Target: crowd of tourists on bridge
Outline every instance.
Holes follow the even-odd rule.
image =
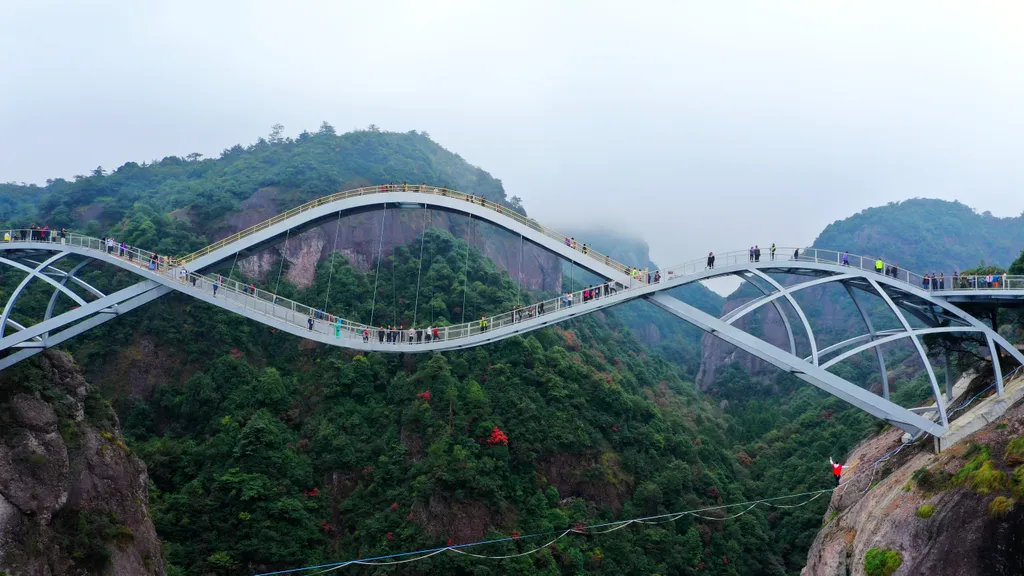
[[[758,245],[754,245],[749,248],[749,262],[757,263],[761,261],[762,252]],[[773,242],[769,249],[769,261],[776,261],[776,246]],[[713,269],[714,258],[713,253],[709,254],[708,267]]]
[[[1008,288],[1009,277],[998,272],[987,274],[962,274],[958,271],[954,271],[948,279],[943,272],[937,273],[926,273],[921,276],[920,284],[923,289],[928,291],[983,288],[988,289]],[[876,273],[899,280],[900,268],[898,264],[887,263],[880,257],[875,259],[873,267]],[[850,256],[848,252],[844,252],[839,260],[843,266],[850,266],[849,260]],[[905,272],[902,281],[910,282],[912,277],[910,272]],[[1023,281],[1019,287],[1024,287]]]
[[[478,321],[458,326],[441,327],[435,326],[419,327],[392,325],[378,327],[355,325],[349,327],[355,337],[361,337],[364,343],[370,343],[375,337],[379,344],[424,344],[489,331],[492,321],[485,314]],[[85,247],[99,248],[108,254],[153,271],[166,271],[178,280],[195,288],[212,289],[213,298],[218,296],[218,289],[226,287],[223,276],[218,275],[213,279],[191,273],[183,266],[175,266],[173,259],[139,250],[111,237],[105,237],[100,241],[91,238]],[[926,290],[941,290],[963,288],[999,288],[1005,286],[1006,278],[1002,274],[968,275],[954,272],[948,282],[944,273],[925,274],[921,279],[921,287]],[[576,304],[584,304],[613,295],[628,287],[616,280],[601,284],[587,286],[578,292],[568,291],[554,300],[556,309],[572,307]],[[4,241],[69,242],[68,230],[32,225],[29,229],[6,231]],[[545,302],[515,306],[511,312],[498,318],[500,327],[545,315]],[[345,320],[321,311],[312,311],[306,322],[309,331],[316,331],[318,322],[326,322],[336,338],[340,339],[345,327]],[[623,270],[633,285],[656,284],[662,282],[662,271],[626,266]],[[255,284],[232,281],[235,287],[234,291],[253,298],[279,304],[278,296],[268,293],[258,297]],[[611,258],[594,253],[586,243],[579,244],[574,237],[564,237],[565,246],[612,266]],[[874,272],[898,279],[900,270],[898,264],[886,263],[881,257],[874,261]],[[761,263],[762,249],[756,244],[748,249],[749,263]],[[773,242],[767,250],[768,261],[776,261],[777,246]],[[381,190],[409,190],[409,185],[382,185]],[[713,252],[709,252],[705,269],[714,269],[716,259]],[[845,251],[838,259],[843,266],[850,266],[850,255]],[[801,253],[799,249],[793,251],[792,260],[801,260]],[[861,265],[870,270],[870,265],[861,258]],[[448,188],[434,191],[447,194]],[[466,200],[475,201],[477,197],[470,195]],[[912,278],[907,272],[904,282]]]
[[[14,230],[5,232],[4,237],[5,242],[18,241],[49,242],[56,242],[59,240],[61,244],[65,244],[68,232],[66,228],[62,228],[58,229],[47,226],[40,227],[34,224],[28,229]]]

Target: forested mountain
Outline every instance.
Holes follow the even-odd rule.
[[[868,256],[881,257],[888,262],[898,263],[901,268],[921,273],[942,271],[946,274],[979,266],[982,262],[1006,267],[1017,257],[1024,245],[1024,216],[1001,218],[993,216],[988,212],[979,213],[964,204],[942,200],[918,198],[866,209],[855,215],[827,226],[814,242],[813,246]]]
[[[147,463],[151,482],[150,508],[171,574],[237,574],[384,554],[484,538],[540,533],[613,519],[711,506],[758,497],[767,486],[786,492],[823,486],[828,479],[791,464],[783,487],[767,447],[736,454],[728,419],[693,388],[696,354],[667,362],[626,328],[646,322],[630,309],[612,310],[494,345],[463,352],[419,356],[365,355],[310,344],[182,296],[171,295],[71,340],[69,348],[86,377],[102,387],[124,425],[126,447]],[[63,225],[173,254],[194,248],[252,217],[350,186],[383,181],[436,182],[505,201],[500,183],[417,133],[398,134],[364,131],[339,136],[326,127],[293,140],[273,136],[249,147],[232,147],[217,159],[169,158],[37,187],[5,186],[8,223]],[[284,273],[279,291],[355,318],[399,324],[416,317],[440,324],[506,309],[545,290],[519,286],[517,280],[530,281],[530,269],[513,270],[494,233],[449,222],[421,237],[415,220],[396,210],[398,222],[413,222],[397,232],[376,273],[376,253],[324,245],[301,286]],[[727,522],[693,518],[590,537],[568,538],[537,554],[495,563],[448,554],[410,565],[405,573],[792,574],[815,531],[812,520],[821,510],[808,505],[796,525],[761,509]],[[131,544],[123,536],[84,525],[67,537],[89,542],[93,553],[76,567],[96,571],[119,557],[101,551]],[[838,449],[851,446],[864,430],[825,420],[813,424]],[[98,265],[82,270],[85,280],[109,291],[132,279]],[[47,303],[42,290],[21,300],[14,317],[29,322]],[[529,549],[532,539],[477,551],[495,555]],[[287,251],[271,247],[284,272],[300,265]],[[116,512],[98,501],[90,512],[122,526]],[[0,286],[8,294],[22,277],[5,268]],[[238,266],[230,272],[238,277],[260,269]],[[721,300],[707,292],[704,305],[717,307]],[[586,279],[558,275],[557,284]],[[673,337],[686,340],[684,324]],[[722,519],[725,509],[705,514]]]
[[[721,366],[716,387],[704,394],[693,383],[701,357],[698,331],[640,302],[470,351],[425,355],[362,354],[311,344],[180,295],[170,295],[71,340],[68,348],[87,379],[100,386],[123,423],[125,447],[146,462],[150,478],[150,512],[166,550],[167,573],[196,575],[251,573],[506,536],[545,534],[572,526],[826,488],[828,456],[839,456],[878,427],[878,423],[786,375],[763,387],[736,365]],[[308,199],[354,186],[384,182],[436,183],[486,196],[523,211],[495,179],[418,133],[386,133],[373,129],[338,135],[326,123],[316,132],[282,139],[279,129],[251,146],[233,146],[217,158],[175,157],[48,183],[46,187],[0,186],[0,215],[8,225],[47,224],[103,235],[169,254],[182,253]],[[260,284],[281,278],[277,291],[359,320],[390,324],[454,322],[500,311],[571,284],[576,287],[596,281],[544,254],[523,252],[489,227],[410,209],[306,232],[222,272]],[[512,574],[796,574],[821,523],[824,501],[802,507],[771,511],[761,508],[724,522],[735,510],[718,509],[663,524],[632,527],[598,536],[567,537],[543,552],[498,562],[441,554],[393,573]],[[106,523],[64,528],[71,550],[85,541],[91,555],[76,568],[98,572],[121,556],[102,552],[130,544],[115,510],[98,501],[89,513]],[[649,262],[644,243],[581,230],[576,238],[626,261]],[[123,273],[91,265],[81,275],[100,289],[114,289],[133,281]],[[679,298],[716,313],[724,299],[697,285],[679,289]],[[12,316],[29,323],[47,303],[47,293],[27,293]],[[912,398],[923,384],[912,372],[897,372],[893,387]],[[497,556],[528,550],[535,541],[525,539],[474,551]],[[6,297],[23,276],[1,267],[0,289]],[[0,417],[0,438],[14,438],[15,423]],[[349,573],[378,573],[350,565]]]

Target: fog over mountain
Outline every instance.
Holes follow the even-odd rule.
[[[1017,154],[1024,144],[1024,42],[1019,33],[1024,6],[1013,2],[962,4],[860,2],[855,4],[725,2],[527,2],[487,4],[468,2],[279,3],[266,1],[92,2],[10,0],[0,21],[0,74],[8,88],[0,93],[0,181],[34,182],[178,154],[215,154],[238,142],[252,142],[280,121],[290,137],[330,121],[340,132],[375,124],[386,130],[420,130],[503,180],[509,195],[520,196],[531,213],[549,225],[609,224],[649,240],[653,260],[668,263],[757,243],[808,244],[826,224],[869,206],[920,196],[953,199],[1002,217],[1024,211],[1024,176]]]

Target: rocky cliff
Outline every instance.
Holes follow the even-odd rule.
[[[236,264],[245,275],[263,280],[273,279],[280,269],[282,256],[286,261],[285,279],[301,288],[309,287],[313,280],[317,263],[336,250],[344,254],[357,269],[368,270],[379,253],[389,257],[395,247],[410,244],[417,240],[425,226],[445,230],[473,245],[514,278],[521,277],[529,290],[561,291],[561,263],[557,257],[526,242],[521,253],[519,239],[492,226],[476,222],[470,223],[468,218],[435,210],[389,208],[386,213],[382,210],[342,218],[285,238],[279,243],[252,256],[239,260]],[[263,188],[241,203],[241,212],[229,215],[211,236],[214,241],[272,217],[280,212],[279,201],[281,194],[277,188]]]
[[[116,417],[106,402],[81,376],[66,353],[49,351],[0,373],[0,574],[43,576],[66,574],[163,575],[165,571],[161,547],[148,511],[148,479],[145,465],[124,445]]]
[[[1024,507],[1017,504],[1024,491],[1024,405],[1017,405],[998,421],[937,456],[928,449],[931,445],[906,447],[875,470],[874,463],[901,444],[902,431],[891,429],[862,443],[849,455],[849,480],[833,496],[822,527],[811,548],[802,576],[896,576],[926,574],[933,576],[995,576],[1024,574]]]
[[[753,380],[772,381],[777,371],[773,366],[715,336],[704,333],[701,342],[701,356],[700,367],[695,382],[702,391],[714,387],[717,371],[736,362]],[[737,320],[734,324],[737,328],[751,333],[785,350],[789,350],[788,337],[782,317],[773,306],[765,306],[760,310]],[[722,316],[752,300],[756,297],[741,294],[728,297],[722,308]],[[799,343],[800,326],[796,325],[793,329]]]

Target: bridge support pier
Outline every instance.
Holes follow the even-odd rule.
[[[1003,395],[995,395],[979,400],[969,411],[950,423],[947,433],[933,437],[936,454],[958,443],[968,436],[980,430],[986,426],[1002,417],[1008,409],[1024,398],[1024,375],[1012,379],[1008,384]]]

